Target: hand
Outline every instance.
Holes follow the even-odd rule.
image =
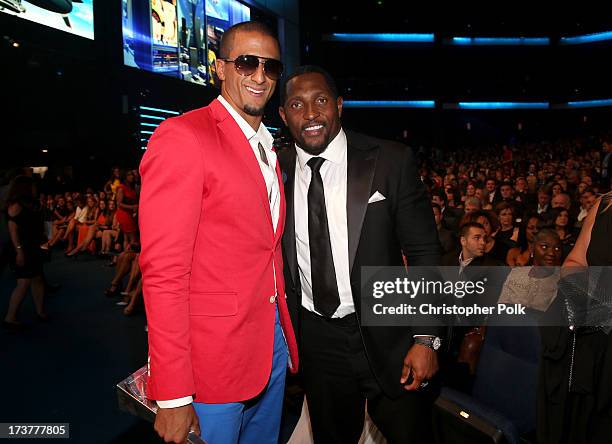
[[[420,388],[422,382],[426,381],[432,378],[438,370],[438,362],[437,353],[427,346],[420,344],[414,344],[407,353],[404,359],[402,374],[400,381],[401,385],[406,383],[410,374],[414,377],[411,384],[403,386],[407,390],[416,390]]]
[[[25,264],[25,255],[23,251],[23,249],[19,248],[21,249],[17,249],[16,258],[16,265],[19,267],[23,267]]]
[[[188,404],[177,408],[159,408],[155,419],[154,428],[161,438],[167,443],[184,444],[190,431],[194,431],[199,437],[200,433],[199,421],[192,404]]]

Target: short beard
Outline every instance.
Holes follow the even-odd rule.
[[[243,111],[248,115],[253,116],[262,116],[264,113],[264,107],[259,108],[255,108],[248,105],[244,105]]]
[[[303,150],[309,154],[315,156],[317,156],[324,152],[329,144],[329,142],[321,144],[321,145],[310,146],[303,143],[297,142],[297,145]]]

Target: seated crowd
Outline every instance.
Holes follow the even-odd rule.
[[[88,188],[82,192],[69,190],[46,193],[42,192],[37,195],[36,179],[30,169],[26,169],[12,181],[7,193],[5,206],[9,221],[14,221],[17,227],[17,235],[23,237],[36,237],[40,242],[29,239],[19,239],[25,251],[25,264],[11,258],[16,254],[13,242],[8,239],[3,249],[3,260],[9,262],[17,277],[17,285],[10,297],[8,310],[3,323],[4,327],[17,332],[23,328],[17,317],[19,308],[29,288],[32,287],[39,319],[48,319],[43,307],[44,293],[50,287],[46,284],[42,263],[54,253],[50,251],[62,249],[66,257],[76,257],[82,254],[90,254],[108,260],[108,265],[117,269],[109,289],[105,292],[107,296],[124,296],[117,304],[125,306],[124,315],[130,315],[141,295],[142,287],[137,261],[139,249],[137,216],[139,187],[137,170],[121,170],[114,166],[111,177],[99,191]],[[39,236],[35,236],[29,227],[39,227],[44,232]],[[129,282],[122,292],[121,285],[126,274],[130,275]]]

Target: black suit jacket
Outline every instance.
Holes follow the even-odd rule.
[[[440,258],[440,247],[430,202],[423,185],[417,174],[417,169],[411,150],[398,143],[376,139],[346,130],[348,144],[347,169],[347,213],[350,280],[355,307],[359,320],[361,303],[360,290],[360,270],[362,266],[403,266],[402,251],[406,257],[409,265],[438,265]],[[365,327],[360,324],[360,329],[368,360],[381,387],[390,398],[399,396],[403,389],[399,382],[404,358],[412,343],[414,334],[440,335],[442,330],[438,328],[382,327]],[[301,291],[295,240],[294,183],[296,164],[296,152],[294,147],[278,155],[283,173],[287,203],[287,216],[283,240],[284,266],[288,307],[300,342],[300,323]],[[387,198],[368,205],[368,200],[377,191]]]

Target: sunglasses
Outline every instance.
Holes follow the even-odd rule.
[[[227,59],[221,59],[228,63],[234,63],[235,68],[238,73],[243,76],[250,76],[256,72],[260,64],[263,64],[265,76],[273,81],[277,81],[281,77],[284,68],[282,63],[278,60],[255,56],[256,55],[240,55],[233,60]]]

